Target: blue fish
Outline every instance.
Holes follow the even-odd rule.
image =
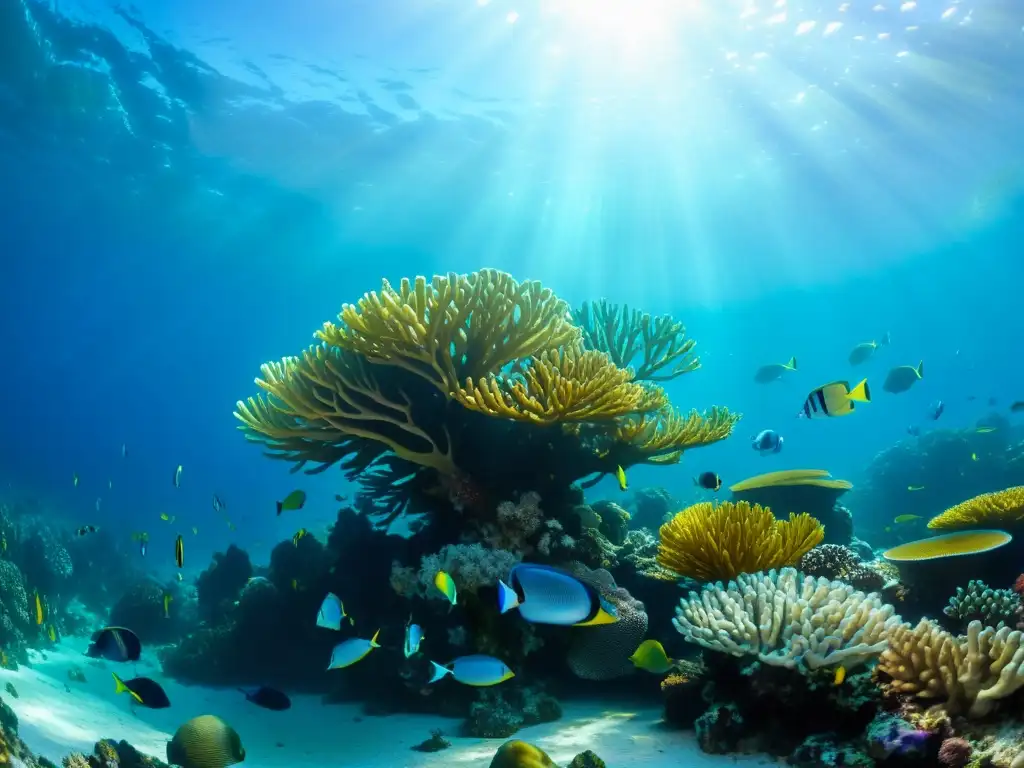
[[[418,624],[412,623],[412,616],[407,624],[403,650],[405,658],[409,658],[419,652],[420,645],[423,639],[423,634],[422,629]]]
[[[362,659],[374,649],[380,647],[377,641],[380,631],[379,628],[371,639],[351,638],[340,643],[334,647],[327,670],[340,669],[353,665]]]
[[[338,596],[329,592],[324,599],[318,612],[316,623],[317,626],[330,629],[337,631],[340,630],[342,619],[347,619],[350,625],[354,625],[354,620],[346,614],[343,604]]]
[[[500,612],[505,613],[517,607],[521,615],[527,622],[565,626],[586,626],[608,624],[618,621],[616,608],[595,589],[566,571],[543,565],[522,563],[515,566],[510,572],[508,585],[498,580],[498,600]]]
[[[773,430],[763,430],[751,438],[753,449],[759,451],[761,455],[765,455],[769,453],[779,453],[783,446],[784,439],[778,433]]]
[[[457,658],[448,665],[441,665],[432,661],[433,669],[433,675],[428,684],[436,682],[449,675],[459,683],[476,687],[487,687],[499,684],[515,676],[511,669],[500,659],[484,655],[471,655]]]

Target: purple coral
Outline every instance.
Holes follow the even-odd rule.
[[[946,768],[963,768],[967,765],[972,753],[972,748],[970,743],[966,739],[958,737],[951,737],[944,740],[941,745],[938,754],[938,763]]]

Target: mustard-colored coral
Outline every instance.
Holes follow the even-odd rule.
[[[732,579],[742,573],[751,573],[795,565],[803,555],[823,541],[824,528],[816,519],[805,513],[790,515],[787,521],[777,521],[768,508],[743,502],[715,505],[706,502],[694,505],[676,514],[672,520],[661,526],[658,559],[660,565],[680,575],[705,581]]]
[[[1000,491],[982,494],[954,506],[930,520],[928,524],[929,529],[954,529],[983,526],[996,528],[1017,526],[1024,522],[1024,486],[1017,486]]]
[[[729,436],[740,416],[723,407],[715,407],[703,414],[694,409],[685,415],[669,406],[652,413],[628,419],[619,424],[615,433],[615,439],[637,451],[650,463],[674,463],[679,460],[683,451],[717,442]]]
[[[762,474],[750,478],[730,486],[729,490],[734,493],[762,489],[767,487],[794,486],[810,486],[843,491],[850,490],[853,486],[848,480],[832,479],[830,474],[827,470],[799,469],[797,470],[785,470]]]
[[[884,558],[893,562],[912,562],[978,554],[996,549],[1009,543],[1012,539],[1011,535],[1002,531],[983,530],[979,531],[963,531],[907,542],[890,549],[883,553]]]

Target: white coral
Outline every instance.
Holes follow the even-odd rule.
[[[677,609],[673,624],[685,638],[706,648],[738,656],[754,655],[766,664],[804,670],[840,665],[854,667],[878,656],[887,646],[887,632],[901,624],[892,605],[884,604],[876,593],[866,595],[844,583],[804,576],[792,568],[755,574],[744,574],[724,585],[720,582],[708,585],[699,593],[690,592]]]

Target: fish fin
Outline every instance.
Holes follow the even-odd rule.
[[[380,632],[379,628],[374,634],[370,641],[369,641],[372,648],[378,648],[381,646],[377,642],[378,637]]]
[[[797,361],[795,356],[790,358],[785,367],[789,368],[791,370],[797,370]]]
[[[923,359],[919,363],[919,364],[915,370],[919,379],[923,379]]]
[[[129,690],[122,680],[117,674],[112,672],[112,674],[115,684],[115,693],[118,694],[123,693]]]
[[[452,672],[450,669],[435,662],[431,661],[433,668],[433,674],[431,678],[428,682],[429,685],[444,678]]]
[[[279,501],[277,502],[276,503],[276,513],[279,517],[282,513],[283,509],[283,503]]]
[[[852,389],[849,392],[847,396],[849,400],[852,400],[862,402],[871,402],[871,396],[866,377]]]
[[[595,626],[616,623],[618,618],[609,613],[603,608],[603,607],[598,609],[597,613],[590,619],[576,624],[573,626]]]
[[[498,580],[498,596],[499,612],[503,614],[519,606],[520,602],[518,596],[515,591],[501,580]]]

